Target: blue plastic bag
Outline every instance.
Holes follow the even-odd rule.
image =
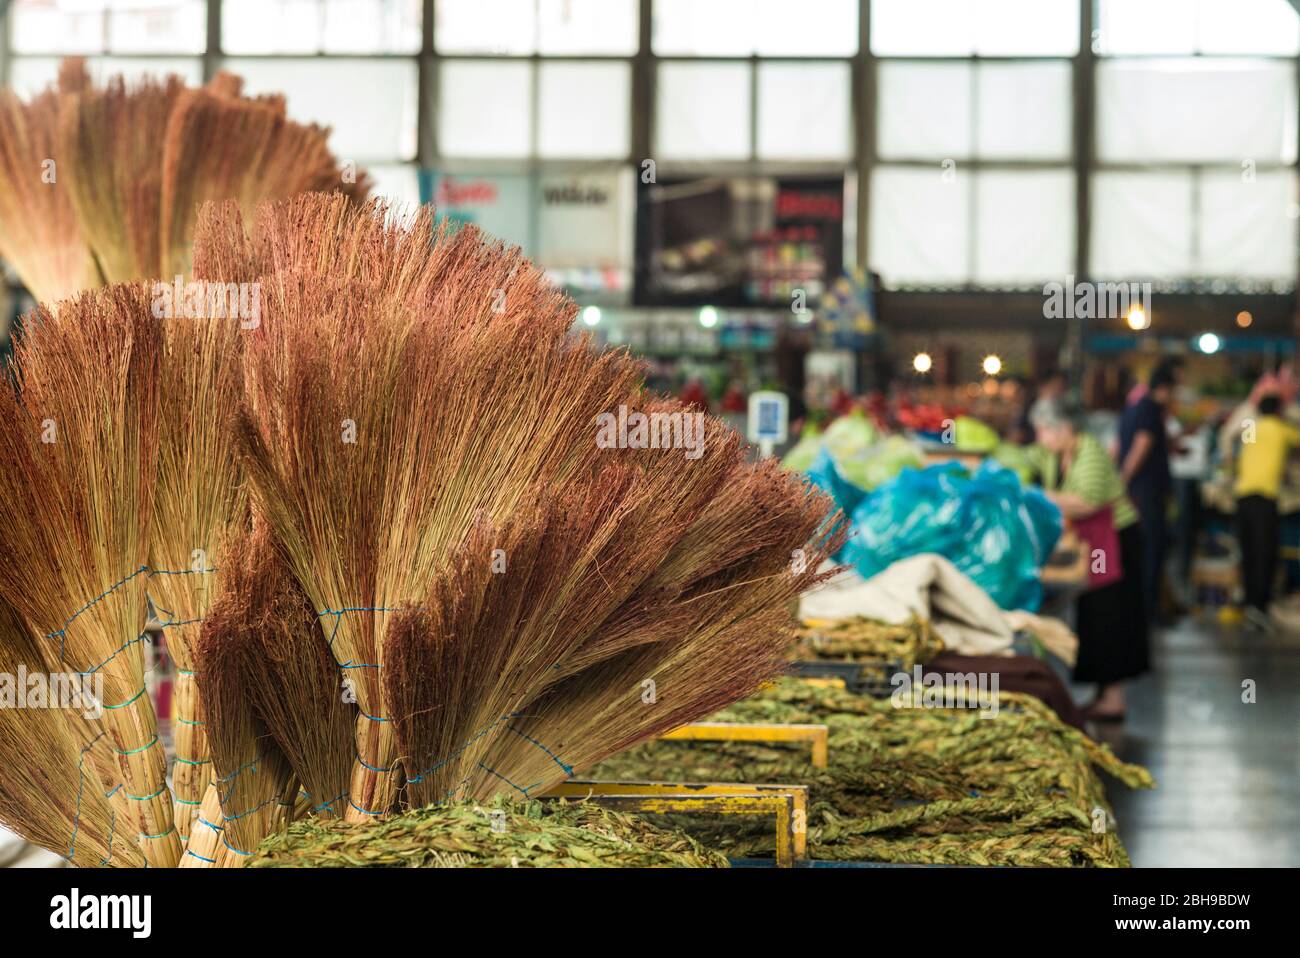
[[[1060,511],[1036,489],[1023,486],[1013,471],[986,460],[972,476],[958,463],[947,463],[920,470],[906,469],[896,478],[867,494],[843,480],[827,457],[818,460],[809,474],[813,482],[828,492],[851,520],[852,530],[836,561],[852,564],[865,578],[874,575],[899,560],[927,552],[944,556],[979,585],[1003,608],[1037,610],[1042,597],[1039,573],[1063,531]]]

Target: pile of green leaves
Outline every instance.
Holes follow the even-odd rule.
[[[490,803],[461,802],[431,806],[385,820],[353,824],[337,820],[305,819],[265,841],[246,867],[727,867],[727,859],[679,831],[587,802],[539,801],[513,802],[501,797]]]
[[[808,843],[810,858],[827,860],[969,865],[1128,866],[1128,857],[1116,834],[1098,770],[1105,771],[1131,787],[1154,787],[1147,770],[1122,763],[1106,748],[1064,723],[1040,701],[1029,696],[1001,692],[997,716],[981,718],[979,711],[960,709],[899,709],[884,700],[784,679],[773,688],[713,716],[716,721],[826,724],[830,731],[830,768],[812,768],[806,746],[699,742],[652,742],[602,763],[592,778],[808,784],[810,788]],[[771,827],[675,816],[671,821],[733,857],[772,857],[775,848]]]
[[[913,618],[904,623],[890,624],[863,617],[854,617],[830,623],[802,627],[798,632],[799,640],[794,653],[795,659],[840,661],[862,663],[866,673],[869,669],[910,672],[914,665],[927,663],[944,650],[944,643],[932,630],[928,621]]]

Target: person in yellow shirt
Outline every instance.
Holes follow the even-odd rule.
[[[1257,417],[1244,420],[1241,450],[1238,461],[1236,482],[1238,538],[1241,551],[1242,575],[1245,591],[1247,620],[1257,627],[1271,629],[1271,621],[1267,613],[1277,566],[1280,543],[1280,523],[1278,500],[1289,452],[1300,445],[1300,431],[1280,417],[1280,399],[1275,393],[1261,397],[1257,405]]]

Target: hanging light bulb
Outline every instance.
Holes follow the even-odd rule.
[[[916,372],[922,374],[928,373],[932,368],[932,358],[927,352],[920,352],[914,357],[912,365]]]
[[[990,354],[983,359],[982,366],[983,370],[986,375],[991,377],[996,376],[1001,372],[1003,364],[999,356],[994,354]]]

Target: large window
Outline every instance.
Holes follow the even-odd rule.
[[[25,95],[53,81],[62,55],[86,55],[94,73],[176,72],[195,84],[223,66],[245,75],[251,92],[284,91],[294,118],[330,125],[335,152],[369,169],[382,193],[411,202],[424,196],[522,246],[580,290],[625,291],[631,270],[636,181],[650,159],[661,177],[786,176],[845,177],[847,263],[860,253],[890,288],[1026,289],[1084,271],[1098,278],[1291,289],[1300,259],[1300,188],[1297,183],[1300,16],[1288,0],[398,0],[11,0],[0,72]],[[563,229],[581,230],[589,242],[565,244]]]
[[[1101,0],[1095,47],[1102,56],[1096,67],[1096,168],[1092,182],[1091,266],[1103,278],[1147,279],[1177,282],[1204,280],[1260,282],[1281,289],[1295,284],[1300,207],[1297,203],[1297,55],[1300,51],[1300,15],[1283,0]]]
[[[1074,271],[1075,260],[1075,183],[1072,130],[1073,94],[1071,56],[1078,50],[1079,12],[1077,0],[873,0],[871,46],[877,58],[876,158],[870,192],[869,262],[890,288],[965,286],[1008,288],[1040,285]]]

